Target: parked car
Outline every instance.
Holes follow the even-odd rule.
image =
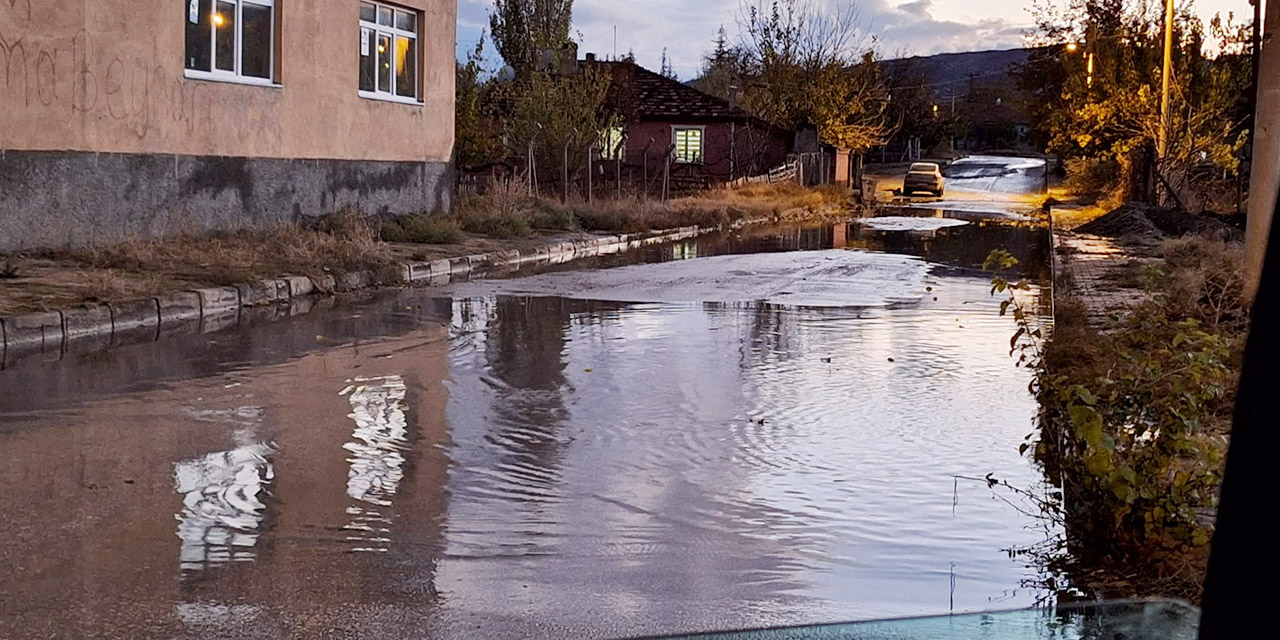
[[[936,197],[941,197],[944,192],[945,182],[938,164],[925,162],[912,163],[904,180],[903,195],[910,195],[917,191],[923,191],[932,192]]]

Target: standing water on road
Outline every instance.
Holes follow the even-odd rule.
[[[1029,372],[1016,367],[1007,350],[1014,323],[1000,316],[980,264],[990,250],[1005,247],[1030,266],[1048,258],[1045,232],[973,216],[968,224],[905,233],[859,226],[759,227],[613,257],[538,275],[358,297],[292,319],[0,371],[0,507],[1,636],[599,638],[1019,607],[1040,595],[1021,585],[1036,574],[1005,551],[1043,540],[1038,524],[968,478],[992,475],[1020,487],[1035,484],[1038,472],[1017,451],[1036,414]]]

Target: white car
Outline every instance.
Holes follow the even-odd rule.
[[[945,182],[938,164],[926,162],[918,162],[911,165],[904,180],[903,189],[903,195],[910,195],[917,191],[929,191],[939,198],[944,194]]]

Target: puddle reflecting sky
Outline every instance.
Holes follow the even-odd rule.
[[[995,475],[1021,485],[1037,474],[1016,452],[1035,415],[1026,373],[1007,357],[1011,321],[999,318],[985,278],[971,271],[995,244],[1031,259],[1044,252],[1037,231],[978,223],[897,236],[854,227],[767,228],[595,261],[597,266],[724,254],[849,247],[895,251],[943,265],[912,286],[927,288],[906,305],[812,308],[716,301],[632,302],[421,290],[381,294],[281,322],[0,373],[0,507],[2,636],[209,637],[605,637],[1019,606],[1034,599],[1019,583],[1032,574],[1002,550],[1041,539],[1026,519],[978,485],[955,482],[953,475]]]

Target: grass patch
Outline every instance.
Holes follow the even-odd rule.
[[[464,213],[459,216],[462,228],[468,232],[487,236],[499,239],[511,239],[528,237],[533,231],[531,216],[528,211],[504,212],[500,211],[488,212],[473,211]]]
[[[379,233],[381,240],[388,242],[426,244],[458,244],[464,239],[462,226],[453,218],[423,214],[412,214],[385,222],[380,226]]]
[[[642,199],[602,200],[589,203],[575,200],[565,204],[552,200],[529,195],[527,187],[516,180],[492,181],[485,194],[464,198],[453,217],[461,228],[468,232],[503,239],[525,237],[538,231],[576,231],[622,233],[653,231],[688,226],[710,227],[728,224],[745,218],[781,216],[785,213],[801,218],[824,214],[848,216],[851,194],[844,186],[826,185],[812,190],[792,183],[752,185],[731,189],[715,189],[696,195],[664,202]]]
[[[286,223],[265,230],[218,233],[203,236],[185,235],[159,240],[132,239],[110,245],[94,246],[69,251],[63,256],[85,267],[111,272],[132,273],[162,273],[211,285],[229,285],[263,277],[287,274],[319,276],[329,272],[341,273],[362,270],[384,273],[394,264],[390,251],[368,220],[356,209],[320,217],[310,229]]]

